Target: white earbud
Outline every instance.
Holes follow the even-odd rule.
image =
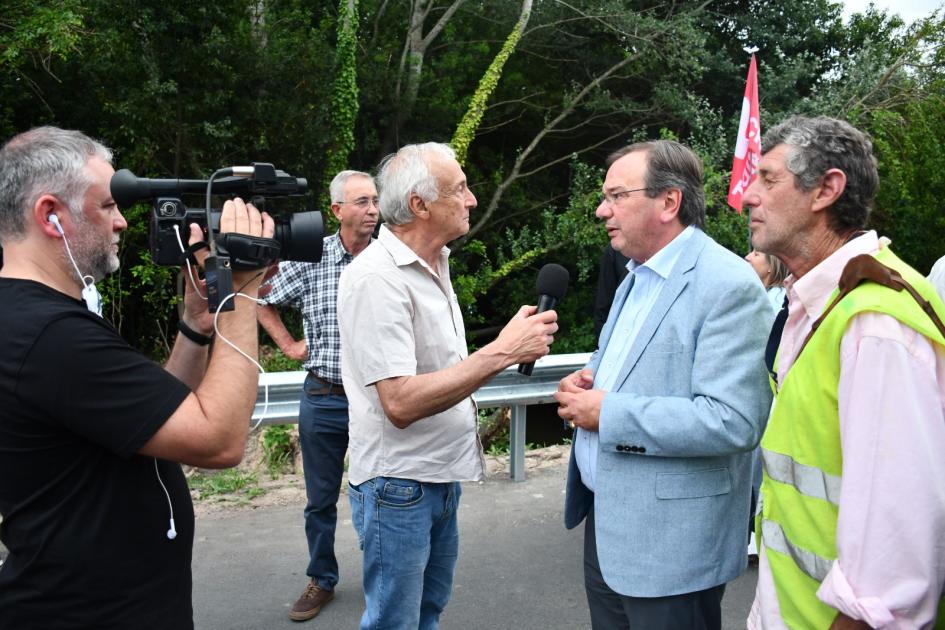
[[[160,475],[158,467],[157,459],[153,459],[155,473],[160,486],[166,497],[170,514],[169,523],[169,528],[166,535],[169,540],[174,540],[177,536],[172,503],[167,489]]]
[[[59,233],[64,236],[64,232],[57,215],[53,213],[49,215],[49,222],[53,224]]]

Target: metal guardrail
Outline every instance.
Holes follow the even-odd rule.
[[[511,407],[510,437],[510,476],[515,481],[525,481],[524,460],[527,405],[554,403],[553,395],[561,378],[585,365],[590,357],[590,353],[547,355],[537,361],[531,378],[517,373],[517,366],[512,366],[500,373],[472,395],[479,408]],[[298,419],[301,388],[307,371],[264,373],[260,378],[258,397],[253,416],[254,424],[261,419],[261,424],[297,423]],[[268,406],[264,403],[268,384]]]

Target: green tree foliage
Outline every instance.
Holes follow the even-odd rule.
[[[945,107],[945,15],[940,12],[908,26],[899,19],[871,9],[867,13],[853,16],[846,33],[846,45],[834,68],[834,74],[822,87],[793,105],[796,111],[825,114],[844,118],[871,134],[878,159],[881,183],[870,225],[890,238],[897,253],[921,271],[927,272],[936,259],[945,253],[939,236],[945,227]]]
[[[54,71],[62,62],[67,62],[78,53],[84,29],[83,11],[79,0],[64,0],[60,2],[13,0],[5,4],[0,19],[0,89],[5,94],[4,103],[0,108],[0,130],[5,138],[19,130],[13,120],[18,110],[30,106],[51,112],[52,106],[43,96],[37,80],[59,80]]]
[[[945,233],[945,171],[942,161],[945,150],[945,15],[940,14],[907,28],[902,38],[903,45],[893,53],[895,57],[867,95],[857,101],[858,120],[871,132],[879,162],[881,185],[872,221],[880,232],[892,238],[894,248],[908,261],[925,273],[945,251],[940,235]],[[890,84],[899,84],[899,89],[889,88]]]
[[[899,112],[881,111],[870,114],[870,125],[876,150],[881,158],[880,167],[881,187],[871,221],[881,234],[889,236],[893,242],[893,248],[920,271],[927,273],[936,259],[945,254],[942,237],[945,232],[945,171],[942,167],[942,157],[945,153],[945,105],[941,97],[934,97],[904,106]]]
[[[763,130],[767,113],[782,111],[820,86],[835,66],[839,52],[847,38],[841,18],[842,4],[828,0],[796,0],[787,5],[774,6],[765,0],[717,0],[708,4],[700,19],[700,28],[706,32],[707,44],[703,56],[706,66],[697,83],[697,91],[714,106],[720,106],[727,111],[736,111],[740,108],[748,62],[744,47],[758,47],[759,77],[759,97],[761,102]],[[730,125],[738,126],[737,114]],[[733,138],[736,129],[730,129]]]
[[[221,166],[268,160],[285,170],[317,182],[324,166],[328,106],[323,81],[331,72],[332,10],[314,10],[306,2],[281,2],[267,8],[267,22],[254,24],[249,3],[231,0],[208,4],[181,1],[71,0],[66,3],[30,3],[29,20],[17,22],[21,30],[44,31],[31,24],[45,19],[45,31],[68,33],[69,24],[79,35],[69,47],[51,44],[42,38],[13,40],[22,51],[16,59],[45,55],[46,64],[22,62],[0,66],[0,82],[5,94],[0,126],[11,133],[46,123],[80,129],[113,147],[116,164],[144,177],[205,177]],[[107,313],[123,335],[152,356],[165,356],[176,315],[176,272],[151,265],[147,243],[149,206],[143,204],[125,211],[130,225],[122,240],[121,271],[104,284]],[[202,199],[189,198],[188,205],[202,206]]]
[[[0,128],[5,136],[45,123],[80,129],[114,147],[117,165],[148,177],[203,177],[222,166],[265,160],[310,182],[326,182],[341,167],[371,171],[384,154],[404,142],[455,140],[468,148],[464,168],[479,202],[469,237],[453,243],[452,269],[474,345],[484,342],[525,301],[534,301],[534,277],[544,262],[562,262],[572,271],[572,286],[559,311],[563,328],[555,352],[591,349],[590,323],[597,263],[607,239],[595,216],[606,155],[627,141],[673,136],[694,147],[705,162],[708,232],[739,254],[747,250],[747,216],[730,212],[724,202],[748,58],[742,47],[757,45],[763,130],[794,112],[843,116],[869,131],[875,140],[883,184],[872,220],[903,256],[924,271],[943,251],[936,238],[943,228],[943,32],[941,16],[909,26],[874,9],[843,23],[839,4],[828,0],[785,0],[776,9],[761,0],[680,1],[573,0],[535,2],[524,24],[521,3],[504,0],[221,0],[213,4],[166,0],[9,0],[0,19]],[[166,352],[175,317],[177,280],[174,270],[152,266],[147,253],[148,205],[127,210],[130,227],[122,242],[122,271],[106,282],[109,315],[127,338],[155,357]]]
[[[82,33],[83,22],[80,3],[76,0],[64,0],[55,4],[20,0],[14,0],[5,4],[4,13],[0,20],[4,35],[0,43],[0,63],[9,68],[40,67],[49,73],[53,60],[64,60],[77,50]]]

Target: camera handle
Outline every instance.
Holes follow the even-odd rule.
[[[277,240],[236,233],[224,233],[216,239],[217,255],[212,254],[205,259],[204,264],[208,295],[208,307],[211,312],[233,310],[235,302],[225,300],[233,291],[232,270],[244,271],[262,269],[279,259],[281,251],[281,245]],[[199,242],[191,245],[182,252],[181,261],[189,259],[194,265],[198,264],[193,252],[209,247],[207,242]]]
[[[244,234],[228,232],[217,236],[217,247],[219,255],[230,256],[233,270],[255,270],[264,268],[280,258],[281,250],[281,244],[276,239],[250,236]]]

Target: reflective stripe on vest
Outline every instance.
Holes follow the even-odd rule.
[[[826,577],[832,565],[832,560],[819,556],[808,550],[799,547],[791,543],[778,523],[768,520],[762,520],[762,537],[763,543],[767,548],[791,557],[797,566],[807,575],[818,582],[822,582]]]
[[[762,448],[761,451],[764,470],[772,480],[789,485],[805,496],[824,500],[839,507],[841,484],[841,477],[830,474],[815,467],[801,464],[788,455],[767,450]]]

